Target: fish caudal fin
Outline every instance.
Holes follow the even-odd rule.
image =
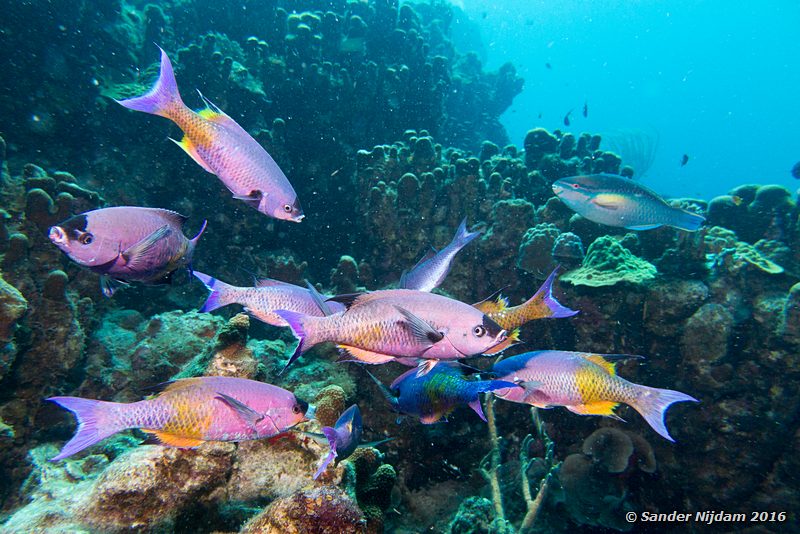
[[[467,230],[466,223],[466,216],[461,222],[453,239],[452,244],[456,246],[459,250],[465,246],[481,234],[481,232],[470,232]]]
[[[322,432],[327,439],[329,444],[330,450],[329,454],[325,458],[313,477],[316,481],[320,475],[324,472],[329,464],[337,457],[336,436],[336,432],[334,428],[328,427],[323,427]]]
[[[669,223],[669,225],[679,229],[692,232],[698,230],[706,219],[702,216],[692,212],[678,208],[674,208],[674,215]]]
[[[536,293],[523,305],[539,311],[534,318],[564,318],[573,316],[579,313],[579,311],[568,308],[559,303],[552,293],[553,284],[560,267],[556,267],[548,277]]]
[[[70,411],[75,415],[78,425],[76,432],[70,441],[66,443],[58,455],[50,459],[50,461],[58,461],[77,453],[126,428],[118,425],[108,423],[105,414],[108,407],[115,404],[107,402],[76,397],[53,397],[46,399]]]
[[[670,435],[666,427],[665,420],[666,411],[673,403],[689,401],[694,402],[700,402],[691,396],[677,391],[650,387],[646,386],[639,386],[639,393],[636,399],[628,403],[641,415],[656,432],[669,441],[675,441]]]
[[[161,49],[160,72],[159,76],[152,88],[145,94],[141,96],[123,100],[117,100],[118,103],[127,108],[169,118],[173,109],[184,106],[179,93],[172,65],[166,53]]]
[[[204,312],[210,312],[219,308],[236,302],[234,295],[236,288],[213,277],[194,270],[192,274],[202,282],[210,292],[209,296],[199,311]]]
[[[284,367],[280,374],[283,374],[290,365],[301,356],[306,349],[307,333],[304,325],[304,321],[307,316],[303,314],[287,310],[276,310],[273,312],[286,321],[294,336],[298,339],[298,343],[293,353]]]

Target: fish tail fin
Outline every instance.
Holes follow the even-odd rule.
[[[78,425],[76,432],[70,441],[69,440],[58,454],[49,461],[59,461],[83,450],[108,437],[126,428],[109,421],[106,412],[110,406],[117,405],[113,403],[76,397],[52,397],[47,399],[70,411],[75,415]]]
[[[117,101],[121,105],[129,109],[135,110],[170,118],[171,112],[176,107],[183,107],[184,105],[179,93],[172,65],[165,51],[159,47],[161,51],[160,70],[159,76],[153,86],[148,92],[141,96]]]
[[[562,305],[552,294],[553,284],[560,267],[556,267],[533,296],[520,306],[524,310],[523,314],[526,321],[543,318],[564,318],[576,315],[579,311],[573,310]]]
[[[198,232],[190,241],[190,243],[192,247],[192,251],[193,251],[197,244],[200,238],[206,230],[208,222],[207,220],[204,220],[201,228]]]
[[[287,322],[288,326],[292,331],[294,335],[298,340],[298,344],[280,374],[283,374],[290,365],[299,358],[308,347],[314,345],[314,343],[308,343],[308,337],[306,329],[305,322],[308,316],[297,312],[286,310],[276,310],[273,312]]]
[[[693,232],[698,230],[706,219],[701,215],[679,208],[675,208],[673,220],[669,224],[674,227],[687,231]]]
[[[481,234],[481,232],[470,232],[467,230],[466,223],[466,216],[461,222],[453,239],[453,244],[457,245],[459,249],[464,247],[470,242]]]
[[[315,480],[324,472],[329,464],[337,457],[336,438],[336,432],[334,428],[328,427],[323,427],[322,432],[328,441],[330,449],[329,453],[324,460],[312,478]]]
[[[202,282],[210,292],[205,302],[199,311],[204,312],[209,312],[236,302],[234,295],[236,291],[236,287],[221,281],[213,277],[198,271],[193,271],[192,274]]]
[[[364,368],[365,371],[375,383],[384,397],[389,403],[395,411],[399,411],[398,399],[393,395],[391,390],[388,388],[376,377],[368,370]],[[413,372],[413,369],[409,372]]]
[[[696,402],[700,402],[692,396],[677,391],[650,387],[646,386],[639,386],[639,392],[636,399],[629,403],[635,410],[639,412],[648,423],[656,432],[669,441],[676,441],[670,436],[665,423],[665,417],[667,409],[674,403],[687,401]]]

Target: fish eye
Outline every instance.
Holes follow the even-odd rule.
[[[579,189],[579,187],[580,187],[578,183],[573,183],[572,185],[573,189]]]
[[[83,233],[78,237],[78,241],[82,244],[84,245],[88,245],[92,243],[93,241],[93,235],[90,233]]]
[[[295,404],[292,409],[292,410],[294,414],[298,414],[301,413],[301,408],[299,405]]]
[[[481,337],[485,335],[486,334],[486,330],[483,326],[479,325],[473,328],[473,334],[477,337]]]
[[[286,213],[291,213],[293,209],[292,205],[288,204],[284,204],[283,208]]]

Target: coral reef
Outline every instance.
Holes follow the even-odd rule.
[[[580,267],[561,276],[561,280],[572,284],[594,287],[611,286],[621,282],[640,284],[655,277],[657,272],[656,267],[645,260],[635,256],[617,240],[609,236],[601,236],[590,245]]]

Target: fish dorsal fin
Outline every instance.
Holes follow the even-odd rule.
[[[608,372],[611,376],[616,376],[616,364],[622,361],[633,359],[643,359],[643,356],[620,354],[584,354],[583,358],[598,365]]]
[[[411,270],[412,271],[427,261],[435,257],[438,252],[434,247],[430,247],[430,248],[418,261]]]
[[[156,430],[146,429],[142,429],[142,431],[150,434],[158,440],[158,442],[164,445],[181,448],[194,448],[204,443],[204,440],[195,438],[180,436]]]
[[[348,309],[352,307],[360,298],[366,294],[362,292],[358,293],[353,293],[336,295],[328,298],[325,300],[328,301],[337,302],[342,304]]]
[[[507,286],[497,290],[481,301],[473,304],[472,306],[486,313],[483,309],[483,306],[497,306],[499,301],[502,299],[507,307],[508,303],[506,299],[501,295],[502,292]]]
[[[217,392],[216,398],[224,403],[232,409],[239,417],[251,430],[256,431],[256,426],[260,421],[264,419],[264,415],[254,410],[242,402],[232,397],[222,393]]]
[[[233,119],[207,98],[198,91],[200,95],[207,107],[197,112],[204,119],[219,125],[223,127],[240,138],[245,138],[252,139],[251,135]]]
[[[326,317],[332,315],[332,311],[330,307],[324,298],[319,292],[314,285],[307,280],[305,280],[309,293],[313,301]]]
[[[570,406],[566,406],[571,412],[581,415],[597,415],[610,417],[620,419],[614,412],[614,410],[619,404],[612,401],[599,401],[594,403]]]
[[[149,210],[157,214],[165,220],[174,224],[177,226],[182,227],[185,222],[190,218],[178,212],[171,210],[160,208],[146,208]]]
[[[255,287],[263,288],[266,287],[298,287],[292,284],[278,280],[267,278],[263,279],[257,279],[255,282]]]
[[[380,364],[387,363],[396,359],[392,356],[371,351],[355,347],[344,345],[337,345],[338,348],[346,352],[343,358],[339,358],[337,361],[341,362],[356,361],[368,364]]]
[[[394,305],[395,309],[404,317],[406,325],[417,340],[425,344],[433,345],[444,338],[444,334],[438,331],[429,323],[404,308]]]
[[[197,150],[197,146],[191,141],[188,136],[184,136],[180,142],[170,137],[169,139],[177,145],[199,165],[208,172],[212,174],[216,174],[214,170],[204,161]]]
[[[416,366],[403,373],[394,379],[392,383],[390,384],[389,389],[393,390],[397,389],[400,383],[413,374],[416,375],[417,371]]]
[[[624,205],[625,197],[621,195],[610,193],[602,193],[594,196],[590,202],[601,208],[612,210],[617,210]]]
[[[172,380],[149,386],[142,388],[141,391],[147,395],[156,395],[162,393],[169,393],[182,390],[196,385],[201,381],[201,377],[193,377],[188,378]]]
[[[170,235],[172,231],[169,225],[164,225],[156,230],[152,233],[136,243],[130,246],[120,254],[128,266],[135,268],[144,260],[146,256],[156,245],[159,241]]]
[[[474,307],[485,314],[498,313],[508,308],[508,301],[506,297],[498,296],[496,300],[493,301],[489,300],[485,300],[472,305]]]

